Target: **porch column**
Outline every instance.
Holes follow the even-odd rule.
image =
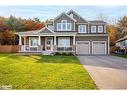
[[[41,44],[41,38],[42,37],[38,36],[38,51],[42,51]]]
[[[22,40],[20,35],[19,37],[19,45],[22,45],[22,41],[20,40]]]
[[[73,36],[73,45],[75,45],[75,36]]]
[[[24,51],[27,49],[25,48],[26,46],[26,36],[24,36]]]
[[[54,43],[53,50],[56,51],[57,50],[56,45],[56,36],[54,36]]]
[[[41,38],[42,37],[38,36],[38,45],[41,45]]]
[[[56,45],[56,36],[54,36],[54,45]]]

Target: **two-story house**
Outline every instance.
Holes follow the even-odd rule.
[[[46,53],[44,52],[54,53],[58,52],[63,53],[85,54],[94,54],[92,55],[99,54],[109,54],[109,39],[108,35],[106,31],[106,22],[102,21],[94,20],[96,21],[88,21],[72,10],[70,10],[70,11],[66,13],[64,12],[58,15],[58,16],[51,20],[46,23],[46,27],[40,30],[34,31],[19,32],[18,34],[19,36],[19,44],[21,47],[19,52],[37,52]]]

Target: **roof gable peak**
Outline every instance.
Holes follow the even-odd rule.
[[[72,13],[73,14],[77,16],[86,22],[88,22],[88,21],[78,14],[78,13],[71,9],[71,10],[67,12],[68,15]]]
[[[62,13],[58,15],[58,16],[53,19],[53,21],[54,21],[60,17],[64,15],[66,16],[75,22],[76,22],[76,20],[70,17],[67,13],[63,12]]]

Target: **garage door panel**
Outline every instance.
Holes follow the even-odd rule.
[[[94,42],[93,40],[92,45],[92,54],[106,54],[106,42],[100,42],[102,41]]]
[[[89,54],[89,53],[90,49],[89,51],[90,47],[90,42],[86,41],[77,41],[76,46],[76,54]]]

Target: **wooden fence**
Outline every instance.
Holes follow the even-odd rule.
[[[2,53],[7,52],[18,52],[20,48],[20,46],[18,45],[0,45],[0,52],[4,52]]]

